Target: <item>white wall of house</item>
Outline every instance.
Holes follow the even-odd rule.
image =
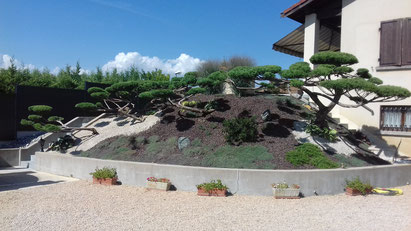
[[[411,90],[411,70],[402,70],[380,71],[376,70],[379,65],[380,39],[380,34],[379,30],[381,21],[402,18],[411,17],[411,0],[343,0],[341,35],[341,51],[354,54],[359,59],[359,63],[354,68],[364,67],[369,69],[372,75],[379,78],[384,81],[384,84],[401,86]],[[361,126],[366,126],[377,129],[379,128],[380,114],[380,105],[411,105],[411,98],[404,100],[390,103],[376,104],[369,104],[369,106],[375,113],[374,115],[362,108],[356,109],[347,109],[341,108],[335,109],[343,116]],[[400,152],[404,154],[411,154],[411,138],[401,137],[383,137],[389,144],[397,146],[401,143],[399,147]]]

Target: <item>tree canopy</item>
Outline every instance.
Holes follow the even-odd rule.
[[[410,90],[402,87],[394,86],[382,85],[383,81],[371,75],[368,69],[364,68],[359,68],[356,72],[349,66],[358,63],[358,59],[354,55],[341,52],[330,52],[320,52],[314,55],[310,59],[311,63],[317,65],[312,70],[309,63],[303,62],[296,63],[290,66],[288,70],[283,70],[280,75],[285,79],[289,80],[292,86],[299,88],[309,96],[319,108],[315,123],[322,127],[326,127],[327,123],[325,119],[328,113],[337,105],[348,108],[353,108],[364,107],[370,110],[366,105],[370,103],[395,101],[404,99],[411,96]],[[315,90],[307,87],[316,87]],[[323,99],[329,100],[328,104]],[[349,100],[343,100],[344,98]]]
[[[52,112],[53,108],[47,105],[33,105],[29,107],[28,106],[28,110],[31,114],[26,119],[22,119],[20,123],[25,126],[30,126],[39,131],[48,132],[71,132],[77,130],[88,130],[93,132],[93,134],[98,134],[94,128],[75,128],[66,126],[63,122],[64,118],[57,116],[50,116],[51,112]]]

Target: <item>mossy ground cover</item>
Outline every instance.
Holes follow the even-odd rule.
[[[313,113],[302,106],[302,102],[293,98],[281,96],[255,97],[242,97],[214,95],[200,95],[190,98],[190,100],[205,102],[215,100],[219,103],[216,111],[204,117],[196,117],[184,116],[174,107],[167,108],[159,123],[148,130],[137,135],[128,137],[122,136],[114,137],[98,144],[86,152],[82,152],[80,156],[107,159],[184,165],[231,168],[270,169],[302,169],[319,168],[314,164],[294,165],[286,159],[286,154],[296,148],[298,144],[291,132],[294,121],[306,119]],[[225,140],[224,127],[224,121],[235,118],[245,111],[255,117],[258,125],[258,139],[252,142],[245,142],[234,145],[230,144]],[[346,166],[361,166],[362,162],[355,158],[347,158],[343,156],[322,154],[327,161],[314,159],[312,163],[328,163],[328,167],[340,167],[342,162]],[[178,150],[178,137],[186,137],[190,139],[190,145],[182,150]],[[270,110],[272,120],[266,122],[262,120],[261,115],[265,110]]]

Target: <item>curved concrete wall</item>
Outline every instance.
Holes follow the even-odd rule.
[[[196,185],[214,179],[221,179],[223,183],[227,184],[233,194],[264,195],[268,196],[272,195],[271,184],[285,181],[291,184],[295,183],[301,185],[301,191],[306,196],[314,195],[315,191],[318,195],[343,193],[345,180],[359,176],[361,180],[369,181],[372,185],[380,187],[389,187],[405,185],[411,182],[411,165],[379,166],[344,169],[322,170],[263,170],[241,169],[209,168],[158,164],[150,163],[104,160],[71,156],[70,155],[51,152],[36,152],[36,170],[66,176],[89,180],[91,179],[90,173],[97,167],[111,166],[117,168],[119,179],[123,184],[139,186],[145,186],[146,178],[151,176],[169,178],[177,190],[188,191],[196,191]]]
[[[20,148],[16,148],[0,149],[0,167],[18,166],[21,165],[20,161],[30,161],[30,156],[36,152],[41,150],[41,145],[37,142],[30,144],[26,147],[21,148],[21,156],[19,157]],[[105,116],[105,112],[97,117],[93,118],[94,117],[75,117],[64,125],[71,127],[87,127],[95,121],[104,116]],[[67,133],[62,133],[45,133],[42,137],[45,141],[45,146],[44,144],[45,150],[53,142],[57,140],[57,138],[64,136]]]

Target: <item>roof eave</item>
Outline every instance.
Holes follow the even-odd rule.
[[[302,21],[301,17],[301,14],[297,14],[302,12],[299,11],[301,10],[306,6],[314,1],[315,0],[308,0],[304,2],[301,2],[303,3],[297,5],[291,9],[288,9],[281,13],[281,17],[287,17],[299,22],[302,23],[304,22],[304,17]]]

